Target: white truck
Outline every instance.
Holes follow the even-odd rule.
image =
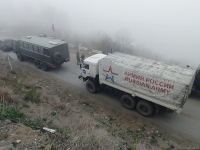
[[[149,116],[153,115],[157,108],[164,107],[177,112],[181,111],[189,95],[190,95],[195,77],[196,71],[190,68],[182,67],[173,65],[169,65],[165,63],[153,60],[121,53],[107,54],[109,55],[101,54],[96,54],[89,57],[84,60],[81,67],[81,75],[78,77],[86,81],[86,87],[89,92],[94,93],[98,92],[101,86],[104,85],[117,89],[121,94],[120,100],[123,106],[129,109],[136,109],[141,115],[145,116]]]

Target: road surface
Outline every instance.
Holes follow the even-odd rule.
[[[93,96],[95,100],[99,101],[108,105],[114,109],[119,112],[126,113],[126,115],[133,116],[131,115],[136,116],[145,120],[146,124],[147,123],[149,122],[154,124],[163,130],[176,137],[181,138],[189,139],[195,142],[200,144],[200,95],[192,96],[190,97],[184,106],[184,107],[183,111],[179,114],[171,113],[162,113],[157,115],[152,118],[145,118],[137,114],[136,112],[127,110],[122,107],[119,102],[116,97],[111,95],[107,93],[102,93],[95,95],[92,94],[89,96]],[[80,91],[78,92],[86,93],[86,95],[89,95],[90,93],[87,92],[82,81],[78,79],[79,71],[79,67],[76,65],[75,56],[74,54],[71,54],[71,61],[67,63],[66,63],[60,68],[49,72],[47,73],[51,74],[57,78],[58,78],[75,87]],[[8,54],[13,58],[16,59],[16,58],[15,54],[11,53]]]

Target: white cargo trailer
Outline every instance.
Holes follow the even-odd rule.
[[[191,92],[195,76],[196,71],[190,68],[182,67],[174,65],[169,65],[165,63],[153,60],[140,57],[133,56],[121,53],[114,53],[107,55],[101,54],[97,54],[89,57],[85,59],[82,65],[81,70],[81,76],[86,83],[86,86],[89,92],[96,93],[99,89],[101,85],[106,85],[113,88],[118,89],[121,93],[121,99],[122,105],[129,109],[136,109],[139,113],[145,116],[149,116],[153,114],[158,107],[161,106],[177,112],[180,112],[188,97]]]

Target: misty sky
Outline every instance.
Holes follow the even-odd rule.
[[[200,64],[200,16],[200,0],[0,0],[0,29],[6,27],[8,30],[15,27],[32,28],[43,30],[51,30],[51,24],[54,23],[56,30],[65,34],[87,36],[99,32],[104,32],[111,36],[115,36],[116,32],[124,32],[129,34],[137,45],[148,48],[150,50],[169,59],[175,59],[182,62],[196,65]]]

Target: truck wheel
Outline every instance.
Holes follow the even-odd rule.
[[[64,58],[63,57],[60,53],[57,52],[53,54],[53,59],[55,64],[58,65],[62,64],[64,62]]]
[[[135,100],[132,96],[128,95],[123,95],[120,99],[121,103],[125,108],[130,109],[134,109],[136,105],[136,101]]]
[[[97,86],[95,82],[91,80],[88,80],[86,83],[86,87],[89,92],[92,93],[96,93],[97,91]]]
[[[18,51],[17,56],[20,61],[24,61],[24,58],[21,53],[19,53]]]
[[[137,103],[136,108],[138,113],[146,117],[152,116],[154,114],[155,110],[155,109],[152,103],[142,100],[141,100]]]

